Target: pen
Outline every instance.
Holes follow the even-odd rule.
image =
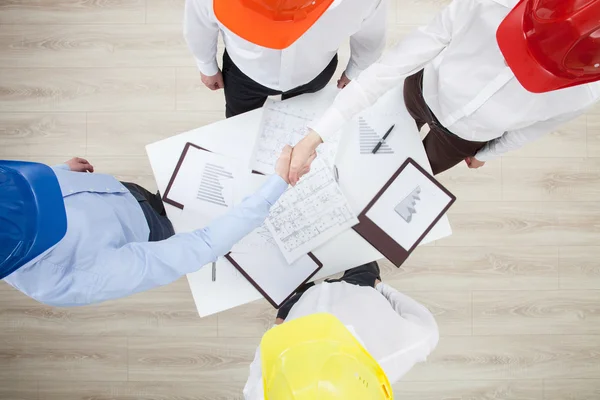
[[[336,165],[334,165],[334,177],[337,184],[339,181],[339,174],[338,169]]]
[[[215,282],[216,280],[216,262],[212,262],[212,281]]]
[[[387,138],[392,130],[395,126],[396,125],[392,125],[387,131],[381,140],[380,140],[372,151],[372,154],[376,154]]]

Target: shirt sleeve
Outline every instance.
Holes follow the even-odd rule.
[[[102,251],[90,261],[96,265],[92,268],[98,272],[98,282],[90,292],[88,303],[94,303],[122,297],[170,283],[188,273],[196,271],[201,267],[227,253],[233,245],[253,230],[261,225],[268,214],[271,207],[287,189],[288,185],[278,175],[272,175],[255,194],[247,198],[239,205],[204,228],[192,232],[178,234],[166,240],[155,242],[130,243],[118,249]]]
[[[373,104],[379,97],[402,82],[404,78],[419,71],[426,64],[435,58],[451,42],[454,21],[473,0],[455,0],[438,14],[434,20],[428,25],[418,29],[385,53],[381,59],[370,66],[338,94],[331,107],[314,123],[309,126],[319,134],[324,141],[336,141],[339,130],[356,114]]]
[[[59,170],[63,170],[70,171],[70,167],[65,163],[61,164],[59,164],[51,167],[52,169]]]
[[[208,76],[216,75],[219,70],[218,64],[216,59],[219,28],[212,12],[212,1],[206,0],[186,0],[185,6],[183,27],[185,39],[192,53],[196,60],[197,65],[201,73]]]
[[[432,333],[427,341],[429,350],[428,354],[435,349],[439,340],[439,333],[438,326],[433,315],[427,308],[410,297],[403,294],[385,283],[381,282],[376,286],[376,290],[380,292],[390,303],[392,307],[401,317],[422,327]]]
[[[350,46],[351,54],[350,59],[345,71],[346,76],[351,80],[355,79],[362,71],[380,58],[385,47],[386,39],[386,11],[388,4],[388,0],[377,0],[374,8],[363,22],[360,30],[350,37]]]
[[[564,114],[558,117],[539,122],[522,129],[505,132],[502,136],[487,143],[475,156],[479,161],[489,161],[499,157],[505,153],[520,148],[526,144],[535,140],[546,134],[556,130],[560,125],[573,119],[584,113],[585,109],[573,112]]]

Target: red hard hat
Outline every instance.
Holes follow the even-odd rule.
[[[531,92],[540,93],[583,84],[600,80],[600,0],[521,0],[502,22],[497,31],[497,41],[507,63],[523,87]]]

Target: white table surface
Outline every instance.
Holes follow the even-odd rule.
[[[394,150],[394,154],[386,157],[375,156],[367,165],[358,162],[353,154],[357,154],[357,124],[356,119],[343,129],[347,131],[340,145],[336,161],[340,177],[339,183],[356,213],[360,212],[407,157],[411,157],[425,169],[431,171],[427,158],[414,122],[406,110],[402,97],[402,88],[398,87],[380,99],[376,105],[361,115],[379,132],[385,131],[393,123],[395,127],[387,142]],[[263,111],[259,109],[205,126],[147,145],[146,149],[159,191],[164,193],[185,144],[191,142],[214,152],[239,159],[250,165]],[[217,281],[213,283],[210,265],[200,268],[198,272],[188,274],[189,284],[200,315],[205,316],[226,310],[261,298],[260,293],[238,273],[232,265],[224,259],[219,259],[217,267]],[[353,230],[349,230],[312,252],[325,265],[313,279],[323,278],[362,264],[383,258],[381,254]],[[322,113],[333,100],[338,90],[332,85],[315,94],[304,95],[286,101],[295,106]],[[167,214],[177,232],[189,231],[203,227],[210,221],[203,216],[195,217],[165,203]],[[445,215],[429,233],[423,243],[439,239],[451,235],[451,229],[448,220]]]

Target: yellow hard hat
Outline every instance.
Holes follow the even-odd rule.
[[[393,399],[393,392],[387,377],[377,362],[367,351],[341,321],[331,314],[321,313],[307,316],[284,323],[268,331],[263,337],[261,344],[262,374],[265,400],[384,400]]]

